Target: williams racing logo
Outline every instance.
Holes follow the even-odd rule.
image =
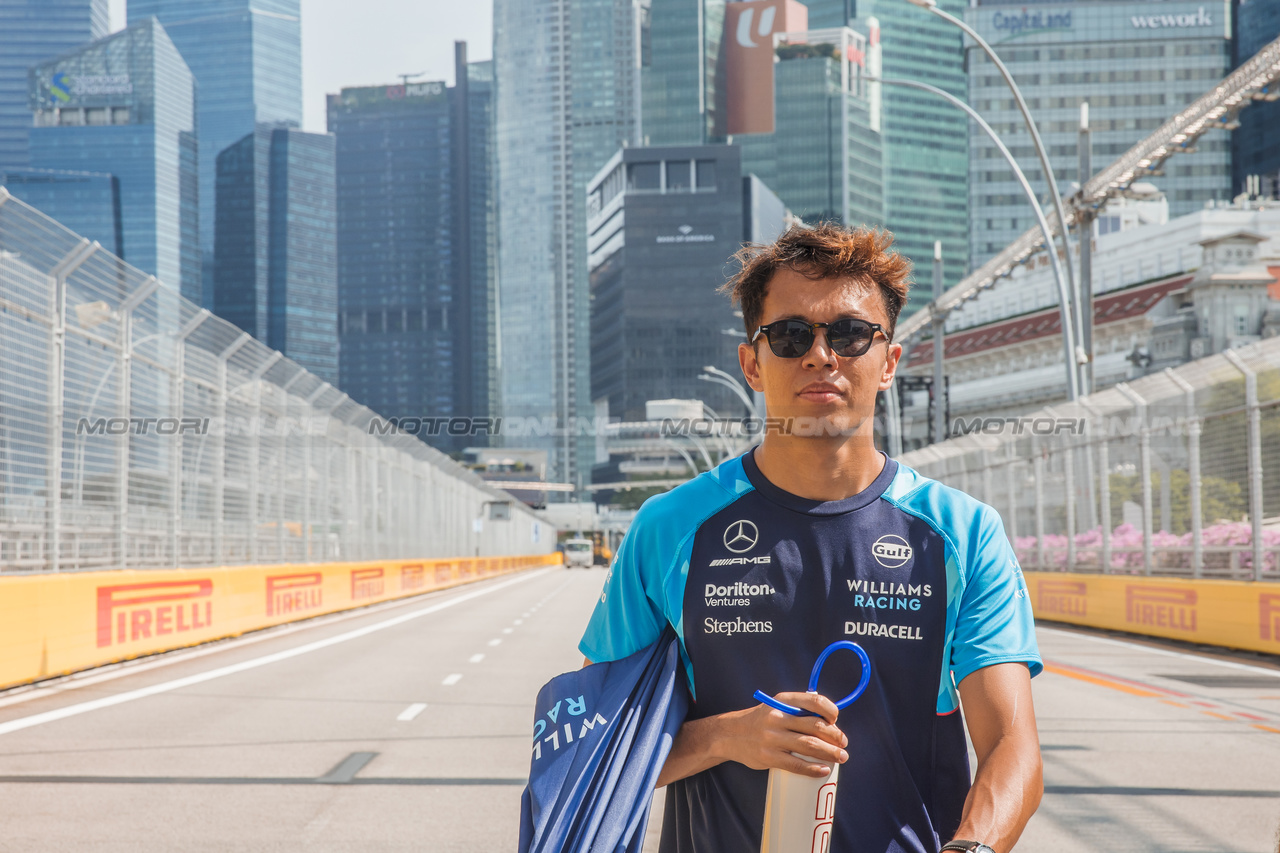
[[[602,733],[609,721],[599,713],[589,711],[584,696],[559,701],[541,718],[537,719],[535,723],[533,751],[534,761],[541,760],[544,752],[543,745],[548,744],[548,752],[555,753],[564,746],[586,737],[600,724]]]

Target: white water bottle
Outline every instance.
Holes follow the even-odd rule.
[[[761,853],[829,853],[834,817],[839,764],[831,762],[829,775],[821,778],[810,777],[775,768],[770,769],[768,782]],[[821,764],[819,760],[792,753],[803,760]]]

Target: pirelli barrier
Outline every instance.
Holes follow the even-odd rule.
[[[1280,584],[1217,580],[1184,580],[1156,577],[1025,572],[1036,618],[1080,625],[1234,648],[1280,654]]]
[[[235,635],[265,627],[441,589],[527,569],[560,564],[561,556],[556,552],[540,555],[344,563],[253,566],[0,576],[0,689],[127,659]]]

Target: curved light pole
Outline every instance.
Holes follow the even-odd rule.
[[[1075,321],[1073,325],[1076,330],[1083,329],[1083,316],[1081,302],[1081,289],[1075,277],[1071,256],[1070,239],[1063,203],[1051,165],[1036,126],[1021,92],[1007,68],[992,48],[975,30],[962,20],[937,7],[937,0],[907,0],[912,4],[926,10],[959,28],[981,48],[996,67],[1008,86],[1028,128],[1048,186],[1056,215],[1059,220],[1066,264],[1066,272],[1072,295],[1071,305]],[[1084,367],[1079,358],[1085,354],[1082,340],[1072,337],[1073,351],[1069,362],[1077,374],[1077,385]],[[1053,241],[1047,237],[1047,247],[1053,255]]]
[[[703,367],[704,374],[711,374],[707,376],[701,375],[697,378],[715,382],[733,390],[746,406],[751,416],[757,416],[757,408],[755,402],[743,389],[741,383],[729,373],[711,365]]]
[[[968,104],[940,88],[916,81],[873,77],[867,76],[866,80],[883,84],[913,88],[929,92],[943,98],[969,115],[992,140],[1010,165],[1029,200],[1045,240],[1060,297],[1060,312],[1066,358],[1068,400],[1075,401],[1079,395],[1079,366],[1075,359],[1075,334],[1068,288],[1054,244],[1050,228],[1034,192],[1022,171],[1008,149],[985,120]]]

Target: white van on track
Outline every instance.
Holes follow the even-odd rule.
[[[565,540],[563,546],[566,568],[580,567],[591,568],[594,564],[594,544],[591,539],[579,538]]]

